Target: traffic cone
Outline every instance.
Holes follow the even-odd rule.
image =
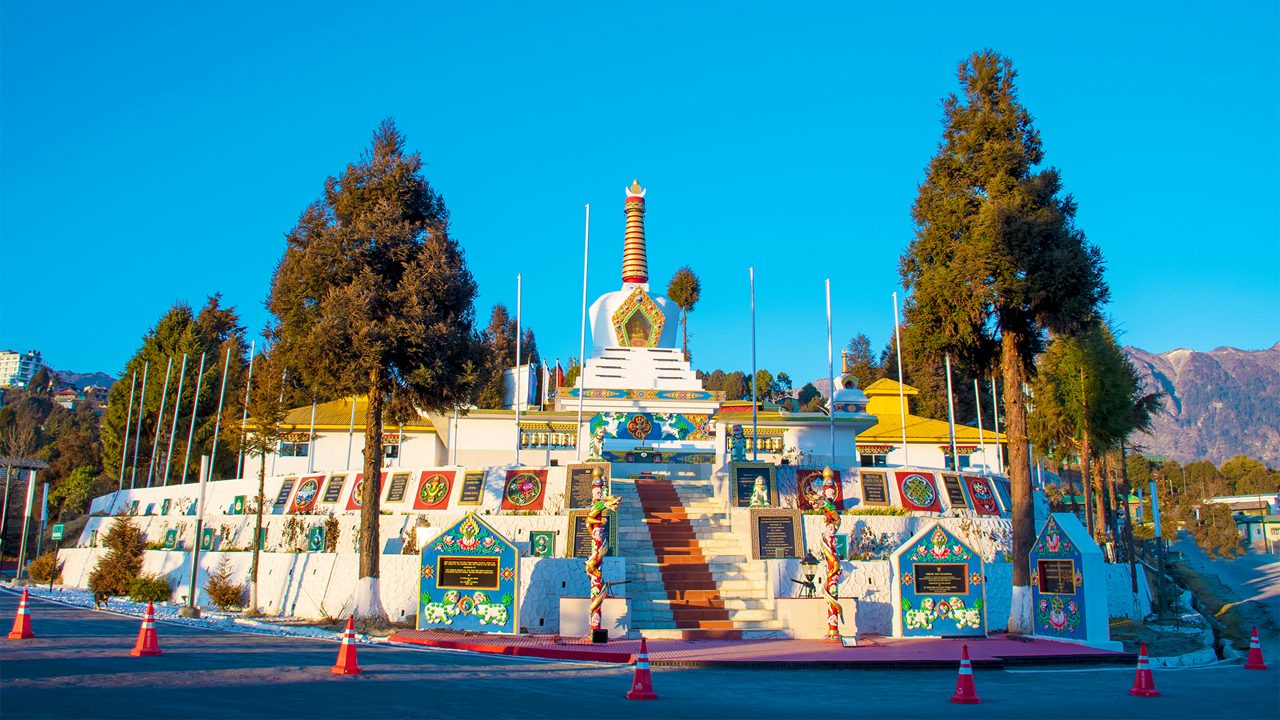
[[[1141,645],[1134,685],[1129,691],[1130,695],[1141,697],[1157,697],[1160,693],[1155,689],[1153,676],[1149,665],[1147,647],[1144,641]]]
[[[625,696],[628,700],[655,700],[659,698],[654,691],[652,685],[650,668],[647,650],[647,641],[642,636],[642,642],[639,654],[636,660],[636,667],[632,686]]]
[[[158,656],[162,654],[159,647],[154,614],[154,604],[149,601],[143,618],[135,646],[130,652],[131,656],[137,657],[148,656]]]
[[[967,644],[962,646],[962,655],[956,687],[954,695],[950,698],[950,702],[958,704],[977,704],[981,702],[977,694]]]
[[[1252,634],[1249,652],[1244,669],[1253,670],[1267,670],[1268,668],[1264,661],[1259,638],[1256,626],[1252,627]],[[25,590],[24,592],[24,608],[25,606]],[[10,638],[14,637],[11,632]]]
[[[14,640],[35,638],[31,628],[29,609],[29,591],[24,587],[14,622],[13,628],[8,635],[8,639]],[[1255,644],[1256,642],[1256,631],[1255,633]]]
[[[349,616],[348,621],[336,663],[331,669],[331,674],[346,675],[353,675],[360,674],[362,670],[357,663],[357,650],[355,645],[354,616]]]

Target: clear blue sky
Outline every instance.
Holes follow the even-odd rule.
[[[358,156],[380,119],[391,116],[428,163],[426,175],[445,198],[481,291],[477,312],[483,323],[495,301],[514,305],[516,273],[525,274],[524,313],[547,357],[577,355],[583,204],[592,203],[591,297],[620,284],[623,190],[635,176],[647,187],[650,273],[659,293],[677,266],[689,263],[703,278],[703,298],[689,322],[696,367],[750,368],[746,267],[756,266],[760,363],[802,381],[827,374],[822,280],[832,277],[836,344],[865,331],[878,351],[890,335],[898,258],[913,233],[908,209],[940,136],[941,98],[956,88],[955,65],[972,51],[989,46],[1012,57],[1047,154],[1080,204],[1079,225],[1106,254],[1114,315],[1128,343],[1150,350],[1268,347],[1280,339],[1280,17],[1272,2],[1035,5],[842,3],[826,6],[729,3],[513,3],[509,4],[429,3],[359,7],[350,3],[2,3],[0,155],[0,348],[39,349],[56,369],[117,372],[168,305],[221,292],[255,334],[269,319],[262,305],[287,232],[330,175]]]

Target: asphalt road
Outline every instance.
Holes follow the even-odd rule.
[[[158,629],[163,656],[143,659],[128,656],[138,631],[139,620],[33,600],[31,609],[36,640],[0,641],[0,713],[6,720],[33,717],[116,718],[236,718],[423,717],[620,718],[635,717],[708,718],[853,716],[857,717],[1088,718],[1280,718],[1280,657],[1268,673],[1243,671],[1238,665],[1194,670],[1157,670],[1156,684],[1164,696],[1152,699],[1131,698],[1132,669],[979,671],[975,678],[982,705],[959,706],[948,703],[957,676],[951,671],[694,670],[658,669],[653,676],[658,702],[633,702],[623,699],[634,671],[628,667],[512,659],[435,650],[361,646],[359,653],[365,674],[349,678],[329,674],[338,649],[337,643],[203,630],[161,623]],[[16,596],[0,592],[0,616],[7,624],[16,610]]]
[[[1231,598],[1250,622],[1258,627],[1263,648],[1272,656],[1280,652],[1280,554],[1250,554],[1231,559],[1210,559],[1191,538],[1183,537],[1173,546],[1183,553],[1183,562],[1193,565],[1201,575],[1215,575],[1235,597]]]

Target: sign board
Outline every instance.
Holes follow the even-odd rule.
[[[407,472],[397,472],[392,475],[385,500],[386,503],[400,503],[404,501],[411,474]]]
[[[327,504],[335,504],[339,502],[346,478],[346,474],[334,474],[329,477],[325,487],[321,502]]]
[[[161,503],[161,516],[167,516],[171,507],[171,498],[164,498]]]
[[[566,476],[565,509],[590,508],[592,504],[592,470],[599,468],[605,483],[604,488],[605,494],[609,495],[610,483],[610,463],[583,463],[567,465]]]
[[[320,483],[324,481],[324,476],[320,475],[301,477],[289,511],[290,514],[308,514],[314,511],[316,503],[320,494]]]
[[[455,475],[455,470],[443,471],[429,470],[421,473],[418,489],[414,496],[413,505],[414,510],[432,510],[447,509]]]
[[[204,528],[202,532],[201,541],[201,549],[207,551],[213,549],[215,534],[215,530],[212,528]]]
[[[912,471],[896,471],[895,475],[902,506],[910,511],[941,512],[941,504],[933,472],[919,471]]]
[[[965,475],[963,479],[974,510],[978,515],[989,516],[1000,516],[1000,510],[996,498],[994,487],[990,479],[984,477]]]
[[[890,506],[890,498],[887,478],[885,472],[874,472],[862,471],[860,475],[861,481],[862,503],[871,506]]]
[[[164,546],[166,550],[174,550],[177,546],[177,530],[172,528],[165,532]]]
[[[588,510],[569,510],[567,557],[586,558],[591,557],[593,545],[591,533],[586,521]],[[606,513],[603,528],[606,533],[606,556],[616,556],[618,547],[616,513],[610,510]]]
[[[477,506],[482,504],[483,498],[486,473],[482,471],[469,471],[464,474],[457,504],[461,506]]]
[[[555,533],[552,531],[530,531],[529,535],[530,553],[531,557],[555,557]]]
[[[750,512],[750,527],[752,535],[753,559],[773,559],[798,558],[803,555],[803,526],[801,512],[797,509],[752,508]]]
[[[797,468],[796,472],[797,486],[797,506],[802,510],[821,510],[824,504],[823,486],[824,478],[822,469],[811,469]],[[843,490],[839,470],[833,470],[835,495],[834,501],[837,512],[844,511]]]
[[[984,563],[977,552],[937,523],[932,523],[892,553],[890,559],[892,582],[893,634],[898,637],[953,636],[986,636],[985,582]]]
[[[949,506],[954,509],[967,509],[969,505],[962,483],[960,476],[952,473],[944,473],[941,475],[943,488],[947,496]]]
[[[545,495],[547,474],[545,469],[532,470],[524,469],[507,470],[500,510],[513,511],[534,511],[542,509]]]
[[[246,503],[246,496],[242,495],[234,496],[230,514],[237,515],[242,515],[245,513]]]
[[[308,537],[308,552],[322,552],[324,549],[324,528],[320,526],[309,528]]]
[[[489,633],[515,633],[518,628],[519,582],[519,552],[515,546],[473,513],[469,514],[422,548],[421,555],[417,629],[445,629]]]
[[[54,541],[58,541],[63,540],[64,524],[54,524],[51,529],[51,539]]]
[[[1045,523],[1029,553],[1034,624],[1034,636],[1079,642],[1098,647],[1115,647],[1109,636],[1109,615],[1102,552],[1076,517],[1069,513],[1053,513]]]
[[[733,506],[741,508],[750,506],[752,496],[757,479],[763,477],[768,493],[770,508],[779,506],[776,483],[775,466],[769,463],[747,462],[730,462],[730,482],[733,494]]]
[[[276,509],[280,512],[284,511],[287,502],[292,492],[297,479],[293,477],[286,477],[283,481],[280,489],[273,506],[273,514],[277,514]]]

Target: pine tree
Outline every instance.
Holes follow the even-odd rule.
[[[688,265],[678,269],[669,282],[667,290],[667,297],[679,307],[681,311],[680,321],[682,334],[682,346],[685,359],[690,361],[691,357],[688,347],[687,317],[700,299],[701,287],[700,280]]]
[[[389,119],[375,131],[370,149],[338,176],[327,179],[323,196],[306,209],[287,239],[287,249],[275,273],[267,306],[277,319],[272,331],[281,361],[317,396],[366,395],[364,477],[377,479],[383,460],[382,432],[385,419],[397,423],[421,411],[445,412],[472,402],[482,372],[482,350],[474,326],[476,285],[457,242],[450,236],[445,202],[422,175],[421,155],[406,152],[404,138]],[[379,483],[365,482],[359,534],[360,560],[355,615],[374,622],[386,620],[378,594],[379,562]]]
[[[116,517],[103,537],[103,545],[108,551],[98,562],[88,579],[88,588],[97,597],[107,597],[127,594],[133,581],[137,579],[141,570],[145,546],[142,531],[131,516],[123,515]]]
[[[1100,251],[1088,243],[1074,224],[1076,203],[1065,195],[1057,169],[1039,167],[1045,157],[1030,114],[1018,101],[1012,62],[990,50],[974,54],[959,65],[960,94],[944,99],[944,136],[920,186],[913,210],[917,233],[900,261],[904,286],[911,292],[904,309],[911,343],[935,359],[946,353],[971,368],[1001,367],[1009,454],[1008,470],[1013,490],[1013,598],[1008,629],[1015,632],[1031,631],[1028,555],[1035,537],[1023,387],[1046,329],[1065,333],[1094,319],[1107,294]]]
[[[504,407],[505,373],[516,365],[516,321],[504,304],[498,303],[493,307],[488,327],[481,333],[485,363],[483,367],[482,380],[476,399],[477,408],[498,409]],[[532,328],[526,327],[521,330],[520,364],[524,365],[537,363],[541,360]]]

